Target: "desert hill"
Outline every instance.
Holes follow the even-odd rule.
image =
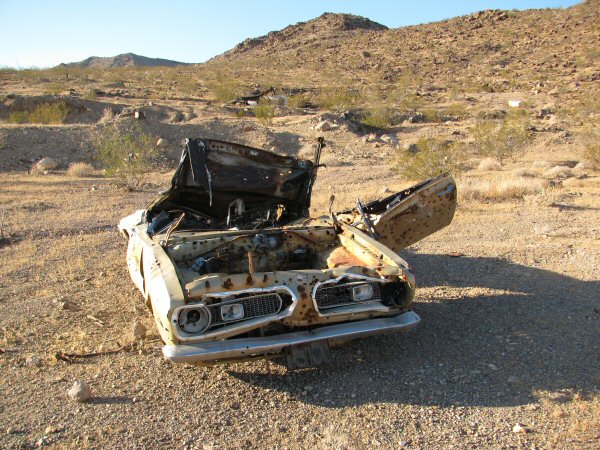
[[[64,63],[60,66],[77,67],[83,68],[92,67],[102,68],[121,67],[129,67],[133,66],[142,67],[154,67],[158,66],[165,67],[171,67],[185,65],[189,64],[172,60],[157,58],[151,58],[130,53],[126,53],[110,57],[102,57],[92,56],[78,62]]]
[[[489,10],[438,22],[391,29],[362,17],[327,13],[311,21],[300,23],[255,39],[247,39],[229,51],[210,60],[207,65],[215,70],[235,72],[241,79],[250,73],[269,73],[287,83],[305,79],[308,84],[318,85],[323,83],[360,85],[374,82],[392,84],[401,82],[406,76],[419,83],[466,88],[469,84],[494,93],[514,87],[533,87],[537,84],[592,81],[600,79],[599,39],[600,5],[599,0],[589,0],[566,9],[544,9],[520,11]]]

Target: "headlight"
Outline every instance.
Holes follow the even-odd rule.
[[[373,298],[373,287],[369,284],[365,284],[363,285],[356,286],[352,288],[352,296],[353,300],[358,302],[365,301],[369,300]]]
[[[179,313],[178,320],[179,329],[187,333],[201,333],[210,325],[210,313],[208,309],[204,307],[195,307],[193,308],[188,308],[184,309]]]
[[[236,303],[231,304],[222,305],[220,309],[221,315],[222,321],[229,321],[242,319],[244,316],[244,308],[242,304]]]

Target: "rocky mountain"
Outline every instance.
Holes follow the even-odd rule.
[[[588,0],[569,8],[516,11],[488,10],[438,22],[391,29],[365,18],[343,14],[325,14],[311,21],[299,23],[255,39],[247,39],[229,51],[210,60],[207,66],[247,81],[258,74],[289,84],[322,85],[324,81],[336,85],[353,86],[402,83],[409,79],[419,85],[456,87],[465,92],[472,84],[482,91],[501,92],[515,86],[532,88],[546,84],[575,83],[600,80],[600,27],[600,0]]]
[[[109,68],[114,67],[128,67],[132,66],[145,67],[152,67],[156,66],[171,67],[189,64],[172,60],[157,58],[151,58],[130,53],[126,53],[110,57],[99,57],[93,56],[78,62],[73,62],[65,64],[61,64],[61,66],[86,68],[87,67]]]

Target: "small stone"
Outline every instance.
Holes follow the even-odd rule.
[[[513,426],[512,431],[514,433],[525,433],[528,431],[520,424],[518,423]]]
[[[251,125],[248,125],[244,126],[242,131],[245,132],[250,132],[254,130],[254,129]]]
[[[324,131],[328,131],[332,129],[332,125],[327,121],[320,121],[314,128],[315,130]]]
[[[398,140],[395,134],[386,134],[381,137],[381,140],[385,142],[394,148],[396,148],[398,145]]]
[[[69,397],[75,401],[80,402],[84,402],[90,399],[92,396],[91,388],[86,382],[82,381],[75,381],[71,388],[68,392]]]
[[[517,383],[518,381],[518,377],[512,375],[508,377],[507,382],[513,384]]]
[[[40,367],[43,365],[43,361],[41,359],[34,356],[28,356],[25,361],[25,365],[28,367]]]
[[[488,368],[491,370],[495,370],[494,371],[498,370],[498,367],[494,364],[488,364]]]
[[[147,331],[146,327],[140,322],[135,322],[135,323],[132,328],[132,337],[134,341],[142,340],[146,337]]]
[[[377,140],[377,136],[376,133],[371,133],[367,135],[365,139],[365,142],[373,142]]]
[[[162,148],[167,147],[169,144],[168,140],[164,138],[159,138],[156,144],[157,147]]]
[[[61,428],[56,426],[47,426],[44,432],[46,434],[50,434],[59,433],[61,430]]]

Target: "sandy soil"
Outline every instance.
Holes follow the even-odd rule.
[[[114,227],[120,218],[144,206],[167,184],[178,154],[177,141],[187,135],[230,138],[306,157],[318,132],[310,128],[315,117],[279,118],[269,131],[251,120],[200,112],[190,124],[176,125],[156,119],[144,125],[156,135],[168,138],[172,145],[163,151],[162,171],[152,175],[142,190],[130,194],[114,187],[108,178],[76,178],[65,176],[64,169],[70,161],[90,159],[88,135],[95,125],[37,126],[0,126],[1,149],[0,198],[8,240],[0,248],[0,448],[25,448],[48,445],[60,448],[238,448],[242,447],[401,448],[598,448],[600,284],[600,179],[594,171],[562,181],[560,188],[535,190],[523,197],[486,202],[462,200],[452,225],[401,253],[415,270],[419,287],[414,308],[423,324],[412,334],[365,339],[335,350],[329,367],[293,372],[267,361],[208,368],[171,364],[163,360],[151,317],[129,279],[125,263],[126,244]],[[365,143],[351,132],[339,130],[326,133],[328,145],[315,190],[313,213],[324,213],[330,193],[336,193],[336,208],[351,206],[357,196],[367,200],[407,184],[390,169],[395,150],[382,143]],[[515,179],[514,171],[542,158],[557,165],[577,158],[577,149],[557,132],[541,136],[520,160],[492,173],[472,171],[459,178],[459,190],[467,180]],[[131,328],[138,321],[150,329],[148,337],[128,351],[68,362],[54,360],[54,353],[111,350],[131,341]],[[63,168],[45,175],[29,175],[25,171],[39,155],[57,156]],[[81,405],[70,400],[66,393],[76,379],[90,383],[94,399]],[[458,125],[415,126],[398,133],[401,139],[412,140],[415,134],[441,134]]]

